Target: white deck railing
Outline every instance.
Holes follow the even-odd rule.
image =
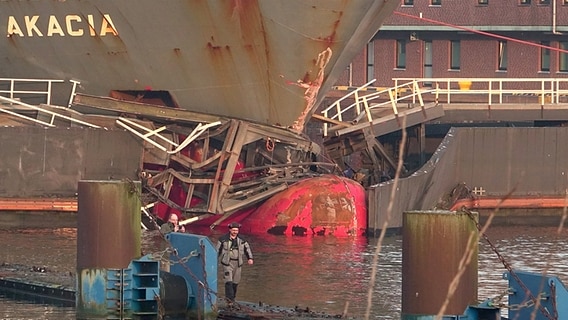
[[[35,98],[40,97],[39,102],[51,105],[52,89],[54,83],[63,83],[65,80],[45,79],[28,79],[0,78],[0,112],[8,114],[36,123],[49,127],[54,127],[54,119],[59,118],[64,119],[74,123],[91,127],[100,128],[100,126],[67,116],[67,115],[46,109],[34,104],[29,104],[23,101],[27,98]],[[47,114],[52,118],[47,122],[21,114],[15,110],[7,107],[3,107],[3,105],[12,107],[17,106],[24,109],[29,109]],[[69,107],[75,94],[76,86],[80,83],[71,79],[72,87],[70,99],[67,107]],[[25,89],[26,86],[34,89]]]
[[[65,80],[47,79],[26,79],[4,78],[0,78],[0,95],[4,96],[11,99],[15,99],[27,96],[43,96],[46,98],[42,103],[51,104],[52,87],[54,83],[63,83]],[[34,90],[24,89],[27,87],[33,86]],[[37,87],[45,87],[45,89],[34,89]],[[8,90],[3,88],[8,87]]]
[[[504,104],[504,99],[508,96],[521,95],[527,95],[539,97],[538,103],[543,104],[556,104],[561,103],[560,97],[568,95],[568,78],[393,78],[396,87],[400,82],[417,81],[422,88],[430,86],[425,91],[434,93],[436,100],[444,96],[447,103],[451,103],[453,97],[468,95],[476,95],[482,98],[480,101],[486,103],[490,106],[494,104]]]
[[[421,107],[425,107],[422,97],[422,92],[417,81],[410,81],[406,83],[402,83],[392,88],[380,89],[368,94],[363,94],[367,89],[375,80],[373,80],[352,91],[332,104],[321,112],[325,118],[330,119],[332,124],[334,120],[343,122],[345,117],[345,113],[354,109],[354,119],[350,122],[356,123],[365,118],[369,122],[373,122],[372,110],[380,108],[391,108],[394,114],[398,116],[398,103],[405,101],[416,101],[417,98]],[[330,123],[324,122],[323,132],[324,136],[327,136]],[[346,106],[342,106],[342,102],[346,101],[353,95],[354,102]],[[407,88],[413,88],[408,91]]]
[[[356,123],[362,119],[373,122],[372,110],[380,108],[391,108],[394,114],[398,115],[397,104],[402,103],[419,103],[420,107],[424,108],[424,97],[430,97],[430,100],[437,102],[444,98],[444,103],[450,104],[454,100],[462,101],[468,99],[457,99],[458,96],[469,96],[472,103],[486,103],[489,107],[494,104],[504,104],[505,97],[523,95],[539,97],[534,103],[547,104],[557,104],[562,103],[560,98],[568,95],[568,78],[473,78],[394,78],[395,87],[389,88],[375,88],[370,86],[375,80],[369,82],[343,96],[321,112],[329,121],[324,122],[324,136],[327,136],[330,125],[337,125],[336,122],[344,122],[346,118],[346,112],[350,112],[350,123]],[[352,103],[345,105],[350,99],[354,99]],[[370,91],[371,87],[374,91]]]

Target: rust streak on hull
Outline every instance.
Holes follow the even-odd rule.
[[[6,62],[3,67],[3,77],[72,80],[79,81],[78,92],[98,96],[127,93],[138,99],[162,93],[164,101],[175,101],[167,105],[193,111],[249,120],[271,125],[292,126],[305,112],[309,116],[350,63],[400,3],[396,0],[375,1],[371,0],[282,0],[260,1],[193,1],[173,0],[166,3],[147,0],[113,2],[97,0],[86,2],[70,0],[55,2],[5,1],[0,4],[0,23],[8,27],[6,37],[0,43],[0,59]],[[70,87],[62,85],[53,89],[53,104],[67,105]],[[328,48],[335,53],[319,76],[316,56]],[[319,83],[307,104],[305,88],[287,83],[285,78],[292,82]],[[49,21],[57,21],[60,28],[49,28]],[[26,22],[26,17],[36,15],[33,22]]]

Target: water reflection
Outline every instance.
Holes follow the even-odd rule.
[[[69,286],[74,286],[74,281],[76,246],[76,228],[39,229],[12,229],[0,230],[0,264],[4,266],[0,272],[1,277],[16,277],[33,278],[37,281],[58,283]],[[65,307],[42,303],[42,301],[23,296],[0,292],[0,319],[75,319],[75,312],[74,307]],[[39,273],[32,270],[33,266],[40,267],[47,267],[47,272]]]
[[[346,308],[350,316],[363,316],[366,309],[373,257],[376,251],[377,239],[320,237],[247,236],[243,234],[251,243],[255,256],[255,265],[243,267],[243,282],[239,287],[238,300],[257,302],[286,306],[300,306],[340,315]],[[1,230],[0,263],[45,266],[50,270],[45,276],[64,280],[69,278],[69,273],[75,273],[76,245],[76,229],[22,229],[18,230]],[[568,244],[567,232],[558,235],[555,228],[529,228],[495,227],[488,232],[488,236],[506,260],[515,268],[558,275],[564,282],[568,284],[568,269],[565,261],[568,254],[563,250]],[[372,319],[400,319],[402,243],[401,237],[388,237],[382,244],[377,272],[377,280],[372,289]],[[500,277],[505,270],[492,248],[480,241],[479,258],[479,299],[483,300],[498,295],[506,289],[508,283]],[[71,319],[75,316],[72,308],[62,308],[49,305],[32,304],[0,297],[0,318],[11,319]],[[159,232],[143,232],[142,246],[144,254],[162,250],[165,246]],[[211,239],[216,239],[221,234],[210,234]]]
[[[375,247],[365,239],[319,237],[289,238],[251,238],[256,255],[254,268],[245,269],[242,300],[261,301],[271,304],[299,305],[335,314],[341,314],[347,305],[349,313],[361,315],[366,302],[371,265]],[[378,272],[390,272],[389,279],[376,284],[375,291],[382,290],[381,299],[377,301],[377,314],[384,314],[397,309],[397,303],[384,303],[388,301],[395,301],[400,289],[400,264],[400,239],[389,239],[389,243],[385,243],[381,257],[383,269]],[[257,290],[264,287],[266,290]]]
[[[568,230],[563,229],[560,235],[555,228],[507,227],[491,228],[487,235],[507,263],[514,269],[556,275],[566,284],[568,284],[568,266],[566,262],[567,253],[563,250],[568,246]],[[483,241],[479,251],[479,298],[497,295],[507,289],[507,283],[502,280],[502,274],[505,270],[497,255],[491,247]]]

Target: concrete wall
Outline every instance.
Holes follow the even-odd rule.
[[[113,179],[118,180],[124,178],[137,179],[137,170],[141,167],[143,148],[142,143],[131,134],[125,131],[117,130],[73,128],[45,128],[24,126],[22,127],[0,127],[0,197],[9,198],[56,197],[75,197],[77,190],[77,182],[82,179],[103,180]]]
[[[547,127],[545,128],[452,128],[428,163],[410,177],[401,179],[395,192],[390,219],[388,219],[388,208],[393,188],[393,181],[374,186],[368,191],[369,211],[369,232],[373,233],[384,228],[388,220],[387,228],[400,228],[402,224],[402,212],[410,210],[431,210],[450,193],[458,184],[463,183],[471,189],[483,188],[485,196],[500,197],[509,194],[514,197],[564,196],[568,186],[568,127]]]

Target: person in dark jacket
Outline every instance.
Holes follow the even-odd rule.
[[[184,226],[179,224],[179,216],[175,213],[171,213],[169,218],[168,221],[170,223],[173,225],[173,232],[185,232],[185,228]]]
[[[238,235],[241,225],[235,222],[233,222],[228,225],[230,232],[219,238],[219,242],[217,244],[218,257],[223,269],[223,278],[225,285],[225,296],[228,302],[231,303],[235,300],[238,285],[241,278],[241,268],[245,261],[251,266],[253,263],[253,255],[249,243]]]

